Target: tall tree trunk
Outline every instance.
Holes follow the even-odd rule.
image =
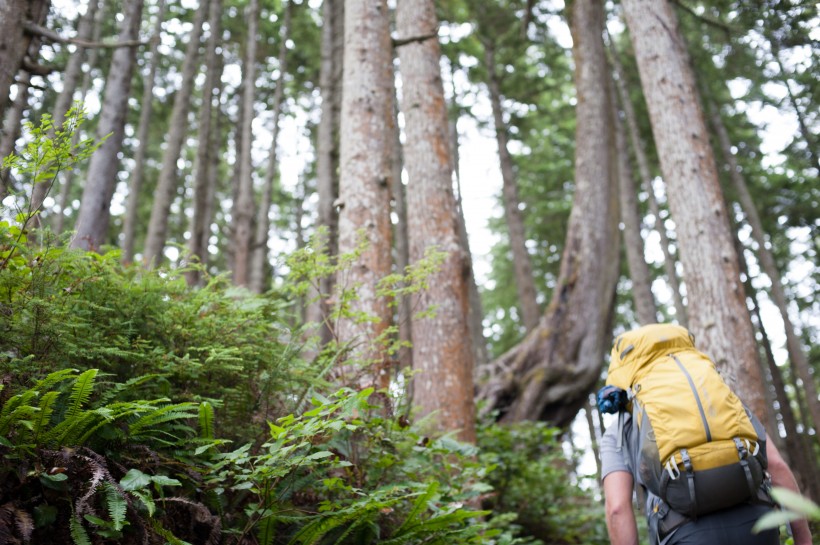
[[[30,85],[30,73],[24,70],[20,70],[16,82],[17,89],[15,99],[11,107],[6,112],[3,127],[2,139],[0,139],[0,160],[4,159],[15,151],[16,140],[20,137],[24,113],[28,105],[28,101]],[[14,189],[10,169],[0,168],[0,201]]]
[[[170,209],[178,191],[179,181],[178,163],[188,129],[188,118],[194,81],[200,69],[199,57],[203,25],[208,11],[209,0],[200,0],[195,16],[183,63],[181,84],[175,95],[170,121],[170,130],[154,197],[143,256],[143,264],[149,267],[159,265],[162,260],[166,240]]]
[[[653,186],[653,181],[646,152],[646,147],[638,127],[637,117],[627,89],[624,70],[621,65],[617,51],[613,45],[610,50],[615,76],[616,87],[621,106],[624,110],[629,139],[635,156],[641,183],[648,196],[649,209],[654,218],[655,229],[658,233],[660,238],[660,244],[664,260],[664,270],[672,294],[676,320],[683,326],[687,326],[686,308],[683,303],[680,285],[677,274],[675,257],[670,253],[671,243],[661,215],[661,210]]]
[[[764,273],[768,276],[771,282],[771,295],[783,321],[789,357],[796,369],[805,389],[808,406],[814,430],[820,429],[820,405],[815,380],[811,373],[809,363],[803,346],[788,313],[788,303],[783,285],[783,280],[772,253],[770,244],[755,204],[732,150],[731,142],[718,108],[713,102],[709,101],[710,117],[724,158],[729,168],[730,179],[737,194],[741,206],[752,229],[751,234],[758,246],[757,255]]]
[[[753,319],[761,336],[761,343],[764,349],[766,363],[774,392],[774,396],[778,405],[783,427],[786,433],[786,441],[782,441],[777,424],[772,427],[773,432],[770,436],[770,440],[774,440],[779,449],[784,451],[799,482],[800,489],[816,500],[820,495],[820,482],[810,477],[818,474],[817,464],[808,442],[808,434],[799,433],[797,427],[797,420],[791,406],[780,369],[776,364],[771,344],[762,319],[756,291],[752,285],[752,280],[742,250],[742,245],[736,236],[735,242],[740,258],[741,273],[746,277],[744,284],[745,292],[750,304]]]
[[[414,378],[413,403],[420,417],[436,412],[439,429],[449,431],[458,430],[458,437],[465,441],[475,442],[475,414],[473,380],[474,360],[468,320],[469,306],[467,279],[468,263],[458,230],[458,213],[453,190],[453,161],[440,64],[440,48],[436,34],[438,26],[433,0],[398,0],[396,15],[397,34],[401,40],[409,40],[399,48],[400,70],[402,77],[402,111],[405,117],[405,162],[408,173],[408,239],[411,264],[420,261],[430,249],[436,249],[447,253],[444,263],[428,280],[428,288],[418,295],[421,308],[436,305],[435,317],[413,320],[413,346]],[[410,39],[424,36],[429,38],[421,40]]]
[[[279,79],[276,86],[271,107],[273,116],[272,129],[272,141],[257,219],[253,251],[251,256],[250,289],[256,293],[262,293],[268,284],[266,272],[269,266],[268,251],[268,244],[270,225],[270,211],[272,204],[275,186],[275,181],[278,170],[277,148],[279,129],[279,119],[281,112],[285,86],[285,76],[287,69],[287,50],[286,43],[290,36],[290,25],[293,2],[283,0],[283,20],[280,32],[280,45],[278,53],[278,59]]]
[[[153,110],[154,86],[159,65],[158,47],[161,41],[161,35],[166,5],[165,0],[159,0],[154,30],[151,40],[148,74],[145,78],[144,83],[137,134],[138,143],[134,152],[134,169],[129,181],[129,191],[126,204],[126,212],[123,228],[122,259],[124,263],[131,263],[134,257],[135,247],[135,238],[138,210],[139,196],[142,186],[146,163],[146,150],[148,143],[150,124]]]
[[[237,159],[239,163],[238,193],[232,210],[233,271],[234,284],[248,287],[249,279],[250,258],[253,240],[254,201],[253,170],[251,151],[253,138],[252,127],[254,116],[254,103],[256,87],[255,81],[256,75],[255,58],[256,60],[258,24],[260,13],[260,0],[250,0],[247,18],[248,24],[243,73],[243,91],[241,117],[239,129],[241,136],[238,141],[240,147]]]
[[[674,11],[668,0],[624,0],[623,4],[642,83],[668,194],[672,215],[675,220],[681,258],[685,274],[689,304],[689,323],[701,349],[710,354],[719,368],[735,376],[729,378],[742,398],[764,423],[767,412],[754,334],[739,275],[738,257],[734,248],[715,163],[684,41],[681,37]]]
[[[459,236],[468,269],[467,279],[468,289],[469,313],[468,319],[473,347],[474,367],[474,378],[480,376],[480,371],[489,361],[489,355],[483,329],[483,307],[475,278],[475,274],[463,206],[461,178],[459,167],[459,135],[457,125],[457,119],[450,119],[449,124],[451,148],[453,159],[453,169],[456,179],[456,199]]]
[[[324,0],[321,52],[320,83],[322,98],[322,108],[317,137],[317,177],[318,211],[317,225],[326,228],[325,248],[328,254],[334,257],[338,252],[338,214],[336,208],[336,203],[339,193],[339,136],[342,96],[342,73],[344,61],[344,0]],[[332,274],[319,279],[319,293],[315,294],[316,300],[307,307],[307,321],[320,324],[320,340],[323,345],[331,340],[332,334],[327,319],[329,315],[328,298],[333,294],[335,279]]]
[[[50,0],[0,0],[0,117],[4,116],[10,100],[10,88],[18,71],[21,67],[33,36],[24,30],[23,23],[29,21],[40,24],[44,21],[51,4]]]
[[[98,137],[112,134],[91,158],[78,217],[75,228],[76,232],[71,244],[74,247],[98,250],[106,240],[110,217],[110,203],[114,192],[119,164],[118,154],[122,147],[128,110],[127,104],[131,89],[131,83],[136,53],[136,47],[120,47],[114,51],[110,70],[107,78],[98,128]],[[133,0],[124,4],[125,11],[119,36],[120,41],[136,41],[138,37],[143,5],[143,0]]]
[[[66,216],[66,209],[68,205],[73,185],[73,181],[76,176],[76,171],[72,170],[65,173],[63,177],[59,199],[59,207],[60,213],[57,217],[55,224],[55,232],[59,233],[63,233]],[[91,84],[91,72],[96,67],[99,56],[99,48],[92,48],[88,53],[88,70],[84,73],[78,99],[83,104]],[[106,0],[99,0],[100,2],[97,8],[93,24],[92,37],[92,42],[99,42],[100,40],[105,12]],[[72,137],[72,142],[74,146],[79,143],[80,135],[80,131],[76,131]]]
[[[393,201],[393,212],[396,216],[397,220],[394,226],[394,236],[395,268],[400,274],[404,274],[410,264],[407,204],[407,192],[402,179],[402,173],[404,169],[404,157],[400,131],[396,122],[391,151],[391,161],[393,168],[392,186],[391,190]],[[398,299],[396,316],[398,323],[400,341],[410,345],[399,348],[396,357],[400,369],[412,369],[412,298],[408,295],[400,295]],[[399,112],[398,101],[394,94],[395,115],[397,120]],[[408,392],[408,397],[412,399],[412,383]]]
[[[644,325],[657,322],[657,310],[651,287],[651,274],[645,258],[644,240],[641,235],[641,223],[632,168],[630,161],[624,125],[617,107],[617,102],[614,91],[614,84],[608,86],[612,90],[610,99],[613,106],[613,123],[618,175],[621,219],[624,225],[623,238],[632,286],[631,291],[637,318],[640,324]]]
[[[390,192],[392,173],[390,146],[395,130],[392,51],[389,29],[389,12],[385,0],[346,0],[345,5],[345,34],[341,129],[339,254],[351,252],[358,248],[362,239],[366,246],[356,261],[337,278],[336,291],[356,289],[357,298],[350,303],[352,312],[368,314],[369,320],[342,319],[337,326],[337,337],[343,345],[351,345],[357,360],[364,365],[364,376],[350,376],[352,366],[340,368],[340,379],[346,383],[387,385],[384,348],[375,341],[390,323],[390,311],[385,297],[380,297],[376,291],[377,283],[391,272],[391,249]]]
[[[619,269],[617,228],[618,210],[613,162],[614,149],[611,132],[611,107],[606,87],[609,74],[601,37],[604,21],[603,3],[599,0],[574,0],[572,7],[573,52],[575,60],[575,78],[578,97],[576,111],[577,118],[575,171],[576,187],[559,274],[551,302],[537,329],[531,332],[521,343],[499,358],[490,368],[492,374],[481,389],[480,397],[488,401],[487,409],[501,409],[505,421],[532,419],[545,420],[566,427],[586,403],[588,394],[600,376],[604,355],[610,338],[611,312]]]
[[[534,280],[531,259],[526,247],[526,237],[524,221],[522,215],[513,161],[508,148],[507,128],[503,116],[499,78],[496,72],[495,43],[484,42],[484,59],[488,76],[487,81],[492,109],[503,184],[503,198],[506,222],[508,228],[518,299],[518,306],[521,310],[523,323],[528,333],[539,324],[540,314]]]
[[[55,130],[61,128],[65,120],[66,113],[73,105],[73,99],[82,71],[82,66],[85,56],[85,48],[81,46],[76,46],[76,50],[70,56],[63,74],[63,88],[57,98],[52,119]],[[88,5],[86,13],[78,19],[76,38],[88,41],[92,35],[98,0],[91,0]],[[36,184],[33,190],[31,206],[33,210],[39,209],[42,205],[50,188],[50,184]]]
[[[221,85],[220,78],[224,64],[222,55],[217,55],[216,48],[221,42],[222,16],[223,0],[211,0],[208,19],[209,33],[205,54],[206,76],[203,92],[198,131],[198,147],[195,161],[194,174],[193,210],[188,248],[189,252],[189,259],[204,264],[207,251],[210,221],[206,221],[208,202],[212,145],[212,140],[216,138],[213,123],[215,110],[214,105],[215,87]],[[193,268],[186,272],[186,281],[192,286],[200,283],[200,270]]]

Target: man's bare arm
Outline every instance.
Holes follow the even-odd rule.
[[[606,519],[611,545],[638,545],[637,527],[632,504],[633,479],[631,473],[624,471],[614,471],[606,476],[603,481],[606,511]]]

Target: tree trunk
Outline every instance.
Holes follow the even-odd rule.
[[[393,201],[393,212],[396,216],[397,220],[394,226],[394,234],[395,269],[400,274],[404,274],[410,262],[408,233],[407,192],[402,179],[402,172],[404,168],[404,157],[400,131],[397,123],[394,132],[391,150],[392,154],[391,161],[393,168],[392,186],[391,190]],[[400,369],[412,369],[412,297],[406,295],[398,296],[396,316],[398,323],[400,341],[410,344],[399,348],[396,357]],[[397,99],[394,94],[395,115],[397,120],[399,112]],[[412,384],[407,396],[412,399]]]
[[[144,81],[143,93],[140,111],[140,117],[137,132],[137,139],[138,143],[134,152],[134,169],[129,181],[129,191],[126,204],[126,212],[123,229],[122,257],[123,263],[131,263],[134,257],[135,247],[135,236],[137,220],[139,196],[144,176],[150,124],[153,110],[154,86],[159,63],[158,48],[160,43],[166,5],[165,0],[159,0],[158,11],[151,41],[148,73]]]
[[[50,0],[0,0],[0,116],[4,116],[10,100],[10,88],[18,71],[22,66],[23,61],[33,37],[30,33],[23,31],[23,21],[30,21],[40,24],[44,21],[51,4]]]
[[[631,291],[637,318],[641,326],[657,322],[657,310],[651,287],[652,282],[650,269],[645,259],[644,241],[641,235],[641,223],[632,168],[630,161],[624,125],[617,107],[617,102],[614,91],[614,85],[610,84],[611,94],[610,100],[613,105],[613,121],[619,189],[621,220],[624,225],[622,234],[627,258],[628,269],[632,283]]]
[[[772,253],[770,244],[755,204],[732,150],[732,146],[725,126],[716,105],[710,101],[709,106],[712,124],[716,134],[725,160],[728,165],[730,178],[748,222],[752,229],[751,234],[758,246],[757,255],[762,269],[771,281],[771,296],[779,311],[784,327],[789,357],[796,369],[805,389],[807,402],[814,430],[820,429],[820,403],[814,377],[812,375],[806,354],[788,312],[788,303],[783,285],[783,280]]]
[[[421,309],[436,305],[435,317],[413,319],[413,346],[414,378],[413,403],[419,418],[435,412],[437,426],[444,431],[458,430],[458,437],[464,441],[475,442],[475,414],[473,380],[474,361],[468,320],[469,306],[467,279],[468,263],[458,230],[458,214],[453,189],[453,167],[449,130],[440,65],[440,48],[437,37],[406,43],[399,48],[400,70],[402,77],[402,111],[405,117],[405,162],[408,173],[408,238],[411,263],[417,263],[432,249],[448,253],[441,268],[428,278],[429,287],[419,294],[418,303]],[[397,33],[401,39],[435,35],[438,27],[433,0],[399,0],[396,13]]]
[[[111,132],[111,135],[92,156],[87,175],[79,213],[75,228],[76,232],[71,245],[88,250],[98,250],[106,240],[110,217],[110,203],[114,192],[119,164],[118,154],[122,147],[128,110],[127,106],[136,54],[136,47],[120,47],[113,52],[111,66],[106,82],[97,134],[100,139]],[[120,41],[136,41],[138,37],[143,5],[143,0],[133,0],[124,4],[125,11],[119,36]]]
[[[667,184],[670,207],[676,226],[689,303],[689,324],[701,349],[710,354],[720,370],[730,372],[729,381],[749,407],[765,422],[767,413],[753,330],[739,275],[738,257],[734,248],[713,154],[688,57],[672,7],[667,0],[624,0],[623,4],[642,83],[663,173]]]
[[[279,118],[281,113],[285,84],[285,75],[287,68],[287,50],[286,43],[290,36],[290,26],[292,7],[293,3],[283,0],[283,20],[280,35],[280,44],[278,55],[279,80],[276,85],[271,108],[273,116],[272,131],[272,141],[262,196],[259,209],[253,250],[251,259],[250,282],[250,289],[256,293],[262,293],[269,284],[267,270],[269,265],[268,252],[268,244],[270,225],[270,211],[272,204],[275,184],[278,168],[278,162],[276,150],[279,131]]]
[[[357,260],[339,274],[336,287],[337,293],[356,290],[356,299],[350,302],[351,311],[368,315],[369,320],[341,319],[335,331],[341,344],[351,346],[355,360],[362,366],[355,372],[351,364],[339,369],[341,383],[364,385],[368,384],[387,385],[389,378],[384,371],[385,361],[384,347],[376,340],[390,323],[390,312],[386,298],[376,293],[377,283],[391,272],[390,192],[392,173],[390,146],[395,131],[392,50],[389,32],[389,12],[385,1],[346,0],[345,5],[345,20],[344,67],[341,120],[340,199],[342,206],[339,218],[339,254],[354,252],[362,241],[366,244]],[[336,295],[340,300],[346,296]]]
[[[624,71],[620,63],[618,54],[613,45],[610,49],[615,77],[616,87],[621,106],[624,110],[629,139],[635,156],[642,185],[648,196],[649,209],[654,218],[655,229],[658,233],[660,238],[660,244],[664,260],[664,268],[672,295],[676,319],[682,326],[687,327],[686,309],[683,303],[680,286],[676,269],[676,260],[670,252],[671,244],[661,216],[661,212],[653,186],[653,179],[646,154],[645,144],[638,128],[637,117],[628,93]]]
[[[55,224],[55,232],[62,233],[64,228],[64,224],[66,219],[66,210],[70,197],[74,179],[76,175],[76,171],[72,170],[65,173],[62,182],[59,199],[59,207],[60,213],[57,217]],[[78,100],[84,104],[91,82],[91,72],[96,67],[99,56],[99,48],[92,48],[88,53],[88,70],[84,73]],[[102,25],[105,14],[106,0],[100,0],[95,16],[93,24],[92,37],[92,42],[99,42],[102,30]],[[78,145],[80,137],[80,131],[76,131],[72,138],[72,145]]]
[[[453,169],[456,179],[456,199],[459,237],[465,257],[466,265],[469,272],[467,276],[469,308],[469,314],[468,318],[473,348],[474,366],[474,377],[478,378],[480,374],[480,369],[489,363],[489,355],[483,329],[483,321],[484,313],[479,291],[476,283],[472,257],[462,202],[461,179],[459,168],[459,137],[457,125],[457,120],[450,119],[449,123],[451,150],[453,158]]]
[[[16,142],[21,133],[23,117],[28,104],[30,75],[26,70],[20,70],[16,81],[17,91],[12,107],[6,111],[3,127],[2,139],[0,139],[0,161],[15,152]],[[10,169],[0,168],[0,201],[14,189]]]
[[[816,467],[816,460],[810,449],[808,441],[809,435],[797,432],[797,420],[791,406],[780,369],[776,364],[772,348],[762,319],[756,294],[746,264],[746,260],[741,257],[740,261],[741,271],[746,277],[744,284],[747,297],[751,304],[751,312],[761,336],[761,340],[765,353],[767,366],[778,405],[783,427],[786,433],[786,441],[782,440],[777,426],[772,426],[773,432],[768,440],[774,440],[779,448],[784,451],[800,486],[800,490],[807,494],[815,500],[820,498],[820,482],[816,479],[812,479],[811,475],[817,475],[820,469]],[[742,245],[736,237],[735,242],[739,248],[738,253],[742,256]]]
[[[331,257],[338,254],[338,215],[335,204],[339,194],[339,136],[342,95],[342,75],[344,56],[344,0],[324,0],[321,52],[320,83],[322,98],[322,108],[317,137],[317,176],[318,210],[317,225],[326,228],[325,250]],[[328,321],[329,309],[328,301],[334,289],[335,279],[332,274],[319,279],[318,293],[314,294],[316,300],[307,307],[307,321],[320,324],[320,343],[325,344],[331,340],[332,334]]]
[[[210,0],[201,0],[196,11],[183,62],[180,88],[176,91],[170,119],[170,130],[154,197],[143,256],[143,264],[147,267],[157,266],[162,262],[164,249],[167,237],[168,221],[171,206],[177,194],[179,183],[178,163],[188,129],[188,116],[190,109],[194,81],[200,69],[199,57],[202,31]],[[131,192],[136,193],[132,187]]]
[[[222,56],[217,54],[216,49],[222,40],[221,33],[223,4],[222,0],[211,0],[208,19],[209,33],[205,54],[206,76],[203,91],[197,140],[200,144],[197,149],[194,170],[193,210],[188,247],[190,260],[204,265],[207,252],[209,229],[210,222],[206,220],[208,205],[212,141],[216,136],[213,128],[215,87],[219,86],[224,62]],[[186,272],[186,280],[190,286],[198,285],[200,281],[200,270],[193,268]]]
[[[484,59],[488,76],[488,86],[493,114],[503,185],[503,198],[506,222],[508,227],[515,279],[518,296],[518,306],[521,310],[523,324],[527,332],[532,330],[539,324],[540,314],[534,280],[531,259],[526,247],[526,233],[520,205],[513,161],[508,148],[507,126],[503,119],[500,85],[496,69],[494,44],[488,42],[484,44]]]
[[[69,58],[63,73],[63,88],[57,98],[52,119],[55,130],[61,128],[65,120],[66,113],[73,105],[73,99],[82,71],[82,66],[85,56],[85,48],[81,46],[76,46],[76,50]],[[98,0],[91,0],[88,5],[86,13],[78,19],[76,38],[88,41],[92,35]],[[50,188],[50,184],[36,184],[33,189],[31,206],[32,210],[40,209]]]
[[[253,240],[254,201],[253,170],[251,151],[253,138],[252,127],[254,116],[254,108],[256,68],[255,64],[258,34],[258,24],[260,13],[260,0],[250,0],[247,19],[248,23],[243,73],[243,95],[240,125],[239,129],[241,136],[238,140],[240,147],[237,159],[239,163],[238,193],[232,210],[233,269],[233,280],[235,284],[248,287],[249,279],[250,258]]]
[[[573,0],[572,24],[577,102],[576,154],[575,165],[576,188],[559,275],[551,302],[537,329],[533,331],[518,345],[502,356],[490,367],[492,374],[482,386],[480,397],[487,400],[487,409],[499,409],[505,422],[539,418],[565,428],[587,402],[587,396],[600,376],[604,356],[610,338],[611,316],[615,286],[619,272],[617,227],[618,211],[613,163],[614,148],[611,133],[611,107],[606,89],[609,74],[601,36],[605,17],[601,0]]]

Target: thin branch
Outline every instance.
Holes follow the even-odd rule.
[[[433,38],[437,38],[439,32],[435,31],[430,34],[412,37],[406,38],[397,38],[392,40],[394,48],[400,47],[409,43],[422,42]]]
[[[672,0],[673,3],[699,20],[709,25],[717,28],[725,33],[727,38],[728,39],[735,30],[729,25],[722,21],[710,18],[698,13],[691,7],[687,5],[681,0]]]
[[[87,48],[106,48],[135,47],[148,44],[150,42],[140,40],[117,42],[95,42],[74,38],[67,38],[62,36],[29,20],[23,22],[23,28],[30,33],[40,36],[51,41],[66,44],[72,44]]]

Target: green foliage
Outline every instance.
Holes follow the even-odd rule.
[[[314,408],[299,416],[290,415],[270,424],[270,438],[255,455],[248,445],[216,457],[207,481],[223,499],[235,493],[246,494],[247,501],[243,520],[237,511],[225,514],[230,527],[239,528],[237,542],[249,534],[256,534],[261,542],[293,545],[318,544],[341,544],[482,543],[491,544],[534,543],[514,536],[507,517],[499,527],[485,520],[491,513],[471,507],[489,487],[482,482],[490,468],[475,460],[476,448],[445,437],[432,440],[383,416],[383,407],[371,405],[372,388],[359,392],[343,389],[328,398],[316,395],[312,400]]]
[[[808,499],[788,489],[780,487],[774,487],[772,490],[772,496],[777,503],[781,506],[781,509],[769,512],[758,520],[753,529],[754,533],[782,526],[799,519],[805,519],[809,521],[820,521],[820,506]]]
[[[539,422],[527,422],[506,426],[494,424],[481,426],[478,431],[479,461],[495,469],[488,474],[487,482],[495,492],[485,498],[484,505],[495,512],[514,512],[518,514],[517,522],[530,534],[548,543],[607,544],[609,540],[605,525],[603,506],[593,500],[588,492],[571,483],[571,469],[562,450],[559,430]]]
[[[164,499],[164,488],[190,486],[198,468],[184,456],[185,451],[203,442],[186,423],[197,417],[197,403],[170,403],[168,399],[126,401],[122,400],[101,401],[103,396],[96,395],[98,370],[90,369],[82,373],[70,369],[53,373],[26,390],[7,398],[0,411],[0,453],[4,461],[1,472],[0,503],[16,507],[11,517],[0,517],[0,533],[42,540],[66,530],[59,521],[67,521],[70,538],[75,544],[92,543],[92,537],[129,539],[125,532],[131,527],[144,529],[163,522],[152,518],[165,516],[156,507],[157,498]],[[28,533],[18,530],[24,520],[33,520],[36,524]]]

